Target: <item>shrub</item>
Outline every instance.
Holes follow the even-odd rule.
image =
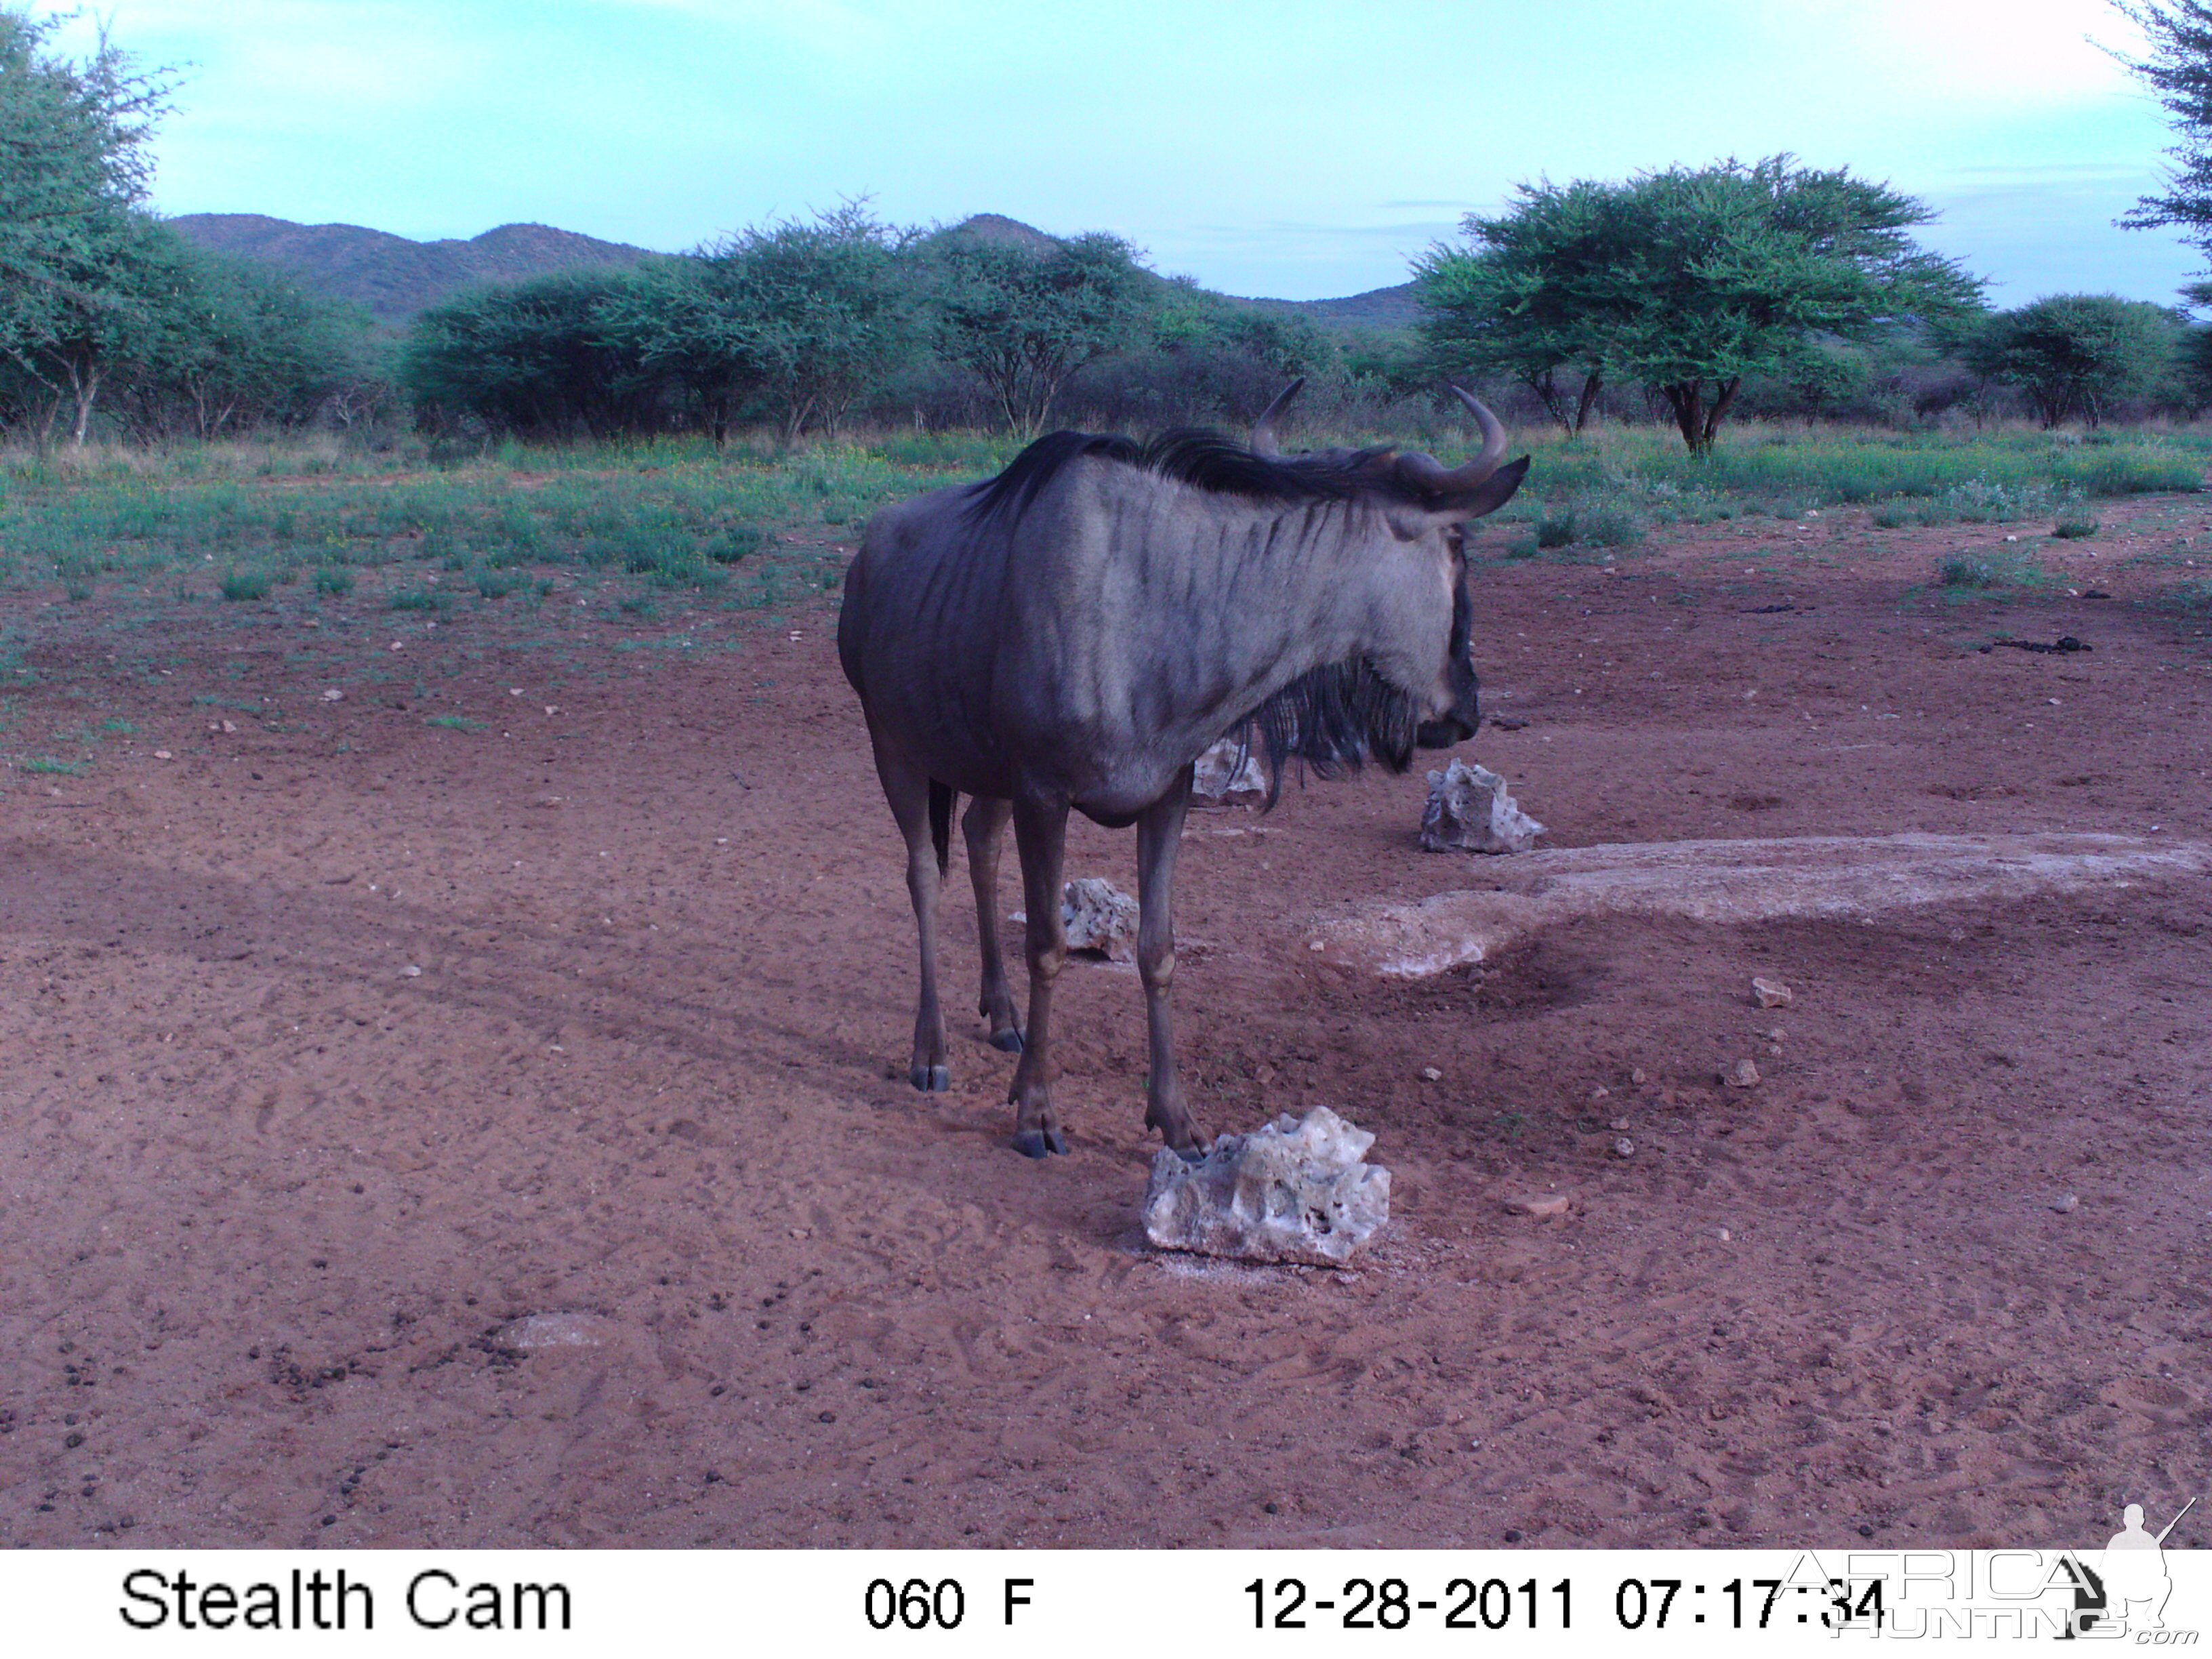
[[[2049,582],[2049,575],[2032,557],[2016,551],[1992,551],[1985,553],[1953,556],[1942,561],[1938,572],[1942,586],[1950,588],[1991,588],[2039,586]]]
[[[1632,545],[1641,539],[1644,529],[1635,515],[1618,505],[1604,504],[1585,508],[1571,517],[1575,527],[1574,540],[1598,546],[1616,547]]]
[[[225,575],[221,585],[222,597],[229,601],[254,601],[265,599],[271,585],[271,578],[268,572],[257,570],[232,570]]]
[[[341,567],[324,566],[315,571],[313,580],[314,589],[319,594],[342,596],[352,592],[355,580],[351,572]]]
[[[2085,538],[2097,535],[2100,527],[2100,521],[2084,512],[2076,512],[2058,517],[2052,531],[2056,537],[2067,539]]]

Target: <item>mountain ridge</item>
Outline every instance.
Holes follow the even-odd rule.
[[[307,225],[254,214],[191,214],[167,221],[179,234],[199,246],[273,266],[313,292],[362,305],[381,322],[400,324],[459,290],[480,283],[518,281],[561,270],[629,265],[651,256],[652,251],[534,223],[506,223],[472,238],[421,242],[373,228],[342,223]]]
[[[309,225],[258,214],[201,214],[173,216],[167,224],[194,244],[271,266],[313,293],[361,305],[381,323],[397,326],[464,289],[485,283],[510,283],[564,270],[627,266],[654,256],[653,251],[536,223],[505,223],[471,238],[418,241],[374,228],[338,222]],[[1243,303],[1304,315],[1324,327],[1346,331],[1408,327],[1418,319],[1413,284],[1407,283],[1337,298],[1308,301],[1224,295]],[[1039,250],[1054,241],[1048,234],[1006,216],[984,212],[945,228],[951,234]]]

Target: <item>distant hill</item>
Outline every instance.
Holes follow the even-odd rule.
[[[1302,313],[1323,327],[1346,331],[1406,329],[1416,325],[1421,317],[1415,283],[1407,283],[1345,297],[1304,301],[1258,300],[1251,302],[1271,307],[1279,307]]]
[[[374,229],[343,224],[305,225],[259,215],[194,214],[172,218],[167,223],[193,243],[281,269],[309,292],[360,304],[383,323],[401,324],[463,289],[483,283],[510,283],[565,269],[629,265],[651,255],[648,250],[536,224],[507,224],[471,239],[420,242]],[[1404,283],[1347,297],[1304,301],[1253,298],[1240,302],[1299,313],[1331,330],[1345,331],[1411,327],[1419,316],[1413,283]],[[1004,216],[981,213],[934,234],[1044,252],[1054,240],[1048,234]]]
[[[482,283],[514,282],[563,269],[629,265],[649,256],[647,250],[536,224],[507,224],[466,240],[444,240],[424,243],[362,227],[338,224],[308,226],[258,215],[184,215],[167,222],[183,236],[200,246],[260,262],[283,270],[310,292],[359,303],[382,322],[399,324],[461,289]]]
[[[1024,222],[998,214],[977,214],[955,225],[933,233],[931,240],[963,240],[989,245],[1011,245],[1030,253],[1042,255],[1050,251],[1057,239]]]

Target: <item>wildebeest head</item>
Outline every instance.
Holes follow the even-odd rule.
[[[1266,708],[1257,717],[1272,754],[1297,753],[1326,772],[1368,751],[1399,770],[1410,763],[1412,747],[1446,749],[1474,735],[1479,722],[1478,682],[1471,655],[1472,603],[1467,588],[1464,526],[1509,501],[1525,476],[1528,458],[1502,466],[1506,434],[1492,415],[1462,388],[1451,388],[1477,422],[1484,441],[1477,455],[1451,468],[1419,452],[1382,449],[1316,452],[1284,459],[1275,441],[1274,422],[1304,385],[1303,376],[1283,391],[1254,426],[1253,453],[1296,466],[1347,473],[1371,495],[1395,544],[1389,552],[1400,579],[1380,587],[1381,601],[1394,611],[1378,634],[1395,642],[1394,660],[1332,665],[1309,676],[1285,695],[1283,717],[1271,722]],[[1448,596],[1449,629],[1438,624]]]

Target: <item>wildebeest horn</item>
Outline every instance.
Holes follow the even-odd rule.
[[[1473,489],[1492,476],[1503,459],[1506,445],[1506,433],[1492,414],[1466,391],[1454,385],[1450,389],[1473,415],[1484,436],[1483,447],[1478,454],[1456,468],[1447,468],[1425,453],[1408,451],[1397,457],[1396,468],[1400,477],[1425,491],[1438,495],[1455,495]]]
[[[1269,459],[1279,458],[1280,452],[1276,441],[1273,423],[1304,385],[1306,377],[1299,376],[1273,399],[1254,425],[1250,447],[1256,454]]]

